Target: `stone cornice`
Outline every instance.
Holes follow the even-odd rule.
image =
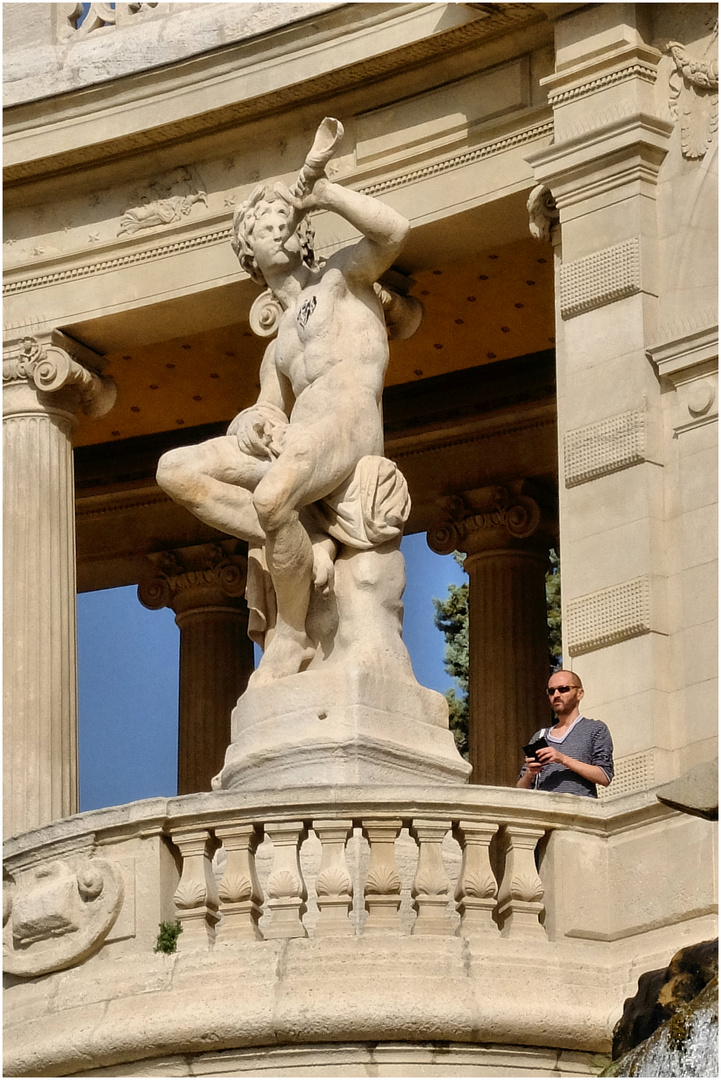
[[[631,183],[640,183],[655,186],[659,170],[668,150],[669,137],[673,129],[672,122],[653,115],[635,112],[628,115],[623,114],[531,154],[527,159],[534,169],[537,181],[549,187],[561,212],[567,207]]]
[[[656,366],[659,375],[673,379],[682,376],[685,371],[700,364],[718,360],[718,316],[716,312],[708,311],[700,311],[686,319],[661,329],[656,342],[649,346],[646,351]]]
[[[541,80],[541,85],[548,88],[548,101],[554,107],[595,93],[608,87],[633,78],[640,78],[649,82],[655,82],[658,63],[662,54],[655,48],[635,44],[625,46],[611,53],[566,69]]]
[[[396,75],[404,69],[447,56],[524,25],[545,20],[532,4],[504,4],[469,22],[460,5],[445,5],[456,24],[439,32],[437,5],[421,4],[368,13],[344,34],[342,51],[338,46],[332,10],[318,20],[314,37],[285,42],[266,41],[266,54],[258,58],[258,43],[226,46],[178,65],[115,80],[113,84],[72,92],[58,102],[61,114],[54,110],[51,123],[37,127],[38,104],[7,109],[5,186],[51,177],[162,147],[177,146],[199,136],[228,129]],[[213,88],[216,105],[199,114],[192,111],[185,98],[191,91],[196,99],[199,82]],[[260,67],[267,90],[263,94],[252,93]],[[54,153],[41,152],[51,134],[59,149]],[[57,140],[62,129],[66,138]]]
[[[87,249],[67,253],[30,264],[14,267],[6,271],[3,294],[7,296],[110,272],[208,246],[229,243],[232,231],[228,214],[228,223],[212,216],[201,231],[197,223],[183,228],[155,231],[149,235],[115,240],[94,249],[92,258],[88,258]],[[237,270],[240,277],[248,276]]]
[[[57,256],[9,267],[4,274],[3,296],[9,296],[126,268],[210,246],[229,244],[231,237],[231,213],[207,215],[203,221],[173,226],[159,226],[144,234],[118,238],[95,247],[90,258],[87,249],[65,252]],[[376,196],[436,176],[472,165],[477,162],[531,142],[553,136],[553,123],[549,120],[543,120],[526,128],[497,137],[472,150],[451,154],[430,164],[402,171],[393,176],[369,183],[354,184],[353,175],[345,176],[343,182],[369,195]],[[244,278],[248,276],[238,268],[238,277]]]

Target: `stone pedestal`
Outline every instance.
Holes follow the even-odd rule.
[[[270,686],[247,689],[232,714],[232,742],[228,748],[224,767],[213,786],[249,790],[295,786],[368,783],[411,784],[423,781],[464,783],[471,768],[461,759],[448,726],[447,705],[443,696],[418,684],[385,678],[364,667],[328,667],[283,678]]]
[[[78,812],[74,482],[71,441],[79,409],[101,416],[114,402],[114,384],[87,369],[63,348],[32,337],[10,345],[3,363],[4,485],[4,825],[6,836],[22,832]]]
[[[167,606],[174,610],[180,634],[179,736],[178,741],[178,794],[209,790],[211,779],[221,766],[230,737],[230,715],[238,697],[244,691],[253,668],[253,647],[248,635],[248,609],[243,597],[246,579],[246,559],[234,553],[238,543],[234,541],[218,545],[203,545],[163,554],[155,558],[154,569],[137,589],[142,605],[154,610]]]
[[[543,526],[540,505],[517,484],[512,488],[490,488],[470,493],[451,508],[449,516],[429,534],[429,545],[441,555],[460,549],[468,554],[464,564],[469,576],[469,750],[473,784],[514,785],[523,756],[522,747],[536,729],[549,723],[549,712],[544,693],[549,671],[545,583],[551,537]]]
[[[448,726],[448,708],[444,696],[417,683],[401,634],[405,564],[396,540],[368,551],[344,549],[336,561],[334,591],[326,597],[315,595],[307,624],[318,647],[308,669],[266,685],[250,685],[232,714],[232,738],[221,773],[214,781],[214,787],[253,789],[276,788],[282,785],[373,784],[411,784],[421,781],[464,783],[471,767],[460,757]]]

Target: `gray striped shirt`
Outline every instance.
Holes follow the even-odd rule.
[[[611,781],[614,775],[613,744],[609,730],[605,724],[599,721],[581,716],[574,723],[569,731],[560,739],[553,737],[553,728],[545,728],[535,732],[530,743],[544,735],[550,745],[569,757],[601,768]],[[595,784],[560,764],[554,763],[544,766],[534,782],[534,788],[547,791],[597,797],[597,789]]]

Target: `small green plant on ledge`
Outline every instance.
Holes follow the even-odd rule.
[[[155,953],[161,952],[167,954],[173,954],[177,949],[177,943],[179,935],[183,930],[180,920],[174,922],[168,921],[159,923],[160,930],[154,950]]]

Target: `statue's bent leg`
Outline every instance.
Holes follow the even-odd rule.
[[[281,456],[254,492],[253,500],[261,526],[266,535],[266,557],[277,599],[277,619],[274,632],[258,668],[252,678],[253,685],[261,685],[300,671],[313,657],[314,649],[307,635],[305,626],[313,574],[313,552],[310,537],[300,521],[297,507],[301,499],[302,484],[296,462],[293,458],[286,460]]]
[[[251,493],[271,466],[270,461],[262,461],[242,452],[235,436],[223,436],[195,446],[177,448],[163,454],[158,464],[157,481],[160,487],[177,502],[184,506],[205,523],[223,532],[252,543],[263,544],[265,537],[253,501]]]

